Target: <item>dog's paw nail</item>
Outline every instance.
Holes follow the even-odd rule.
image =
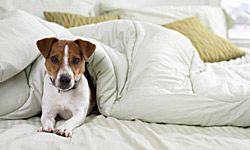
[[[65,137],[71,137],[73,135],[71,134],[73,133],[69,132],[65,134]]]
[[[53,133],[53,129],[52,128],[48,128],[48,132],[49,132]]]
[[[47,128],[41,127],[36,131],[39,132],[47,132],[52,133],[54,129],[52,128]]]
[[[54,132],[55,134],[59,134],[60,132],[60,130],[59,129],[55,129]]]
[[[41,126],[38,130],[37,128],[37,132],[42,132],[43,130],[43,128]]]
[[[55,134],[66,137],[71,137],[72,136],[72,132],[67,130],[68,129],[55,129],[54,132]]]

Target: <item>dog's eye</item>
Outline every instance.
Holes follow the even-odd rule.
[[[59,61],[57,57],[55,56],[53,56],[51,57],[51,61],[53,64],[57,64]]]
[[[74,64],[79,64],[80,63],[80,59],[78,58],[74,58],[72,62]]]

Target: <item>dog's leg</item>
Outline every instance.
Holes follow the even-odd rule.
[[[73,113],[73,116],[63,124],[57,128],[56,128],[54,132],[59,135],[67,137],[71,137],[72,135],[72,133],[73,129],[81,125],[85,120],[87,113],[86,111],[82,111],[77,113],[74,115]]]
[[[53,132],[54,130],[55,120],[56,114],[52,112],[43,112],[41,118],[42,128],[41,126],[38,130],[38,132]]]

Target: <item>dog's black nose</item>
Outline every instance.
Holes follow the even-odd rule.
[[[60,83],[63,84],[69,84],[70,82],[70,78],[66,76],[61,76],[60,79]]]
[[[70,86],[71,78],[69,76],[65,75],[61,75],[61,76],[59,80],[60,84],[60,88],[65,89],[66,89]]]

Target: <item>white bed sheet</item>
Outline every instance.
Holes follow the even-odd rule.
[[[36,131],[40,125],[40,120],[38,116],[27,120],[10,120],[0,121],[0,149],[3,150],[13,149],[17,150],[22,149],[28,150],[30,149],[34,150],[55,149],[84,149],[93,150],[98,149],[107,150],[111,149],[122,150],[165,150],[171,149],[172,150],[215,150],[243,150],[250,149],[250,128],[226,127],[209,127],[189,126],[164,124],[146,123],[139,120],[132,121],[118,120],[114,118],[101,116],[92,115],[87,119],[86,123],[81,126],[74,131],[72,138],[65,138],[49,133],[38,133]]]

